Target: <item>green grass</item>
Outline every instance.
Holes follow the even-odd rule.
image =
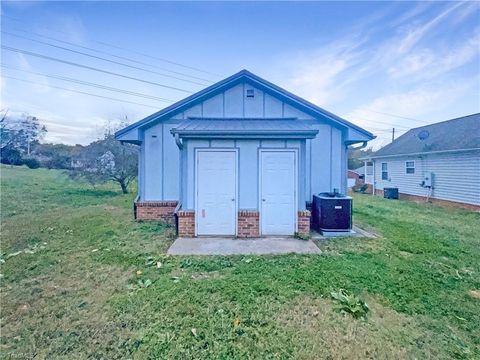
[[[1,167],[2,254],[1,276],[1,357],[23,357],[76,359],[95,358],[261,359],[372,358],[480,358],[480,214],[425,204],[385,200],[368,196],[354,196],[355,221],[379,236],[375,239],[341,238],[319,244],[323,255],[199,257],[170,257],[164,254],[173,240],[173,230],[159,223],[134,222],[132,211],[133,195],[123,195],[112,185],[95,188],[71,181],[58,171]],[[342,287],[360,296],[371,307],[366,320],[357,320],[334,311],[334,303],[328,295]]]

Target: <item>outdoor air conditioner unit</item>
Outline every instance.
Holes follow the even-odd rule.
[[[424,176],[424,178],[421,185],[426,188],[433,188],[433,180],[434,174],[431,172],[426,172]]]

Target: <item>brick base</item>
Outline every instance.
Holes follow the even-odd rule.
[[[174,211],[177,205],[178,201],[147,201],[143,202],[138,202],[134,204],[135,208],[135,218],[139,220],[161,220],[166,222],[172,225],[175,223],[174,215]]]
[[[365,194],[373,194],[373,185],[371,184],[367,184],[367,188],[365,192]]]
[[[259,230],[259,212],[255,210],[238,210],[237,227],[237,237],[243,237],[247,238],[252,237],[257,237],[260,235]]]
[[[480,212],[480,205],[476,205],[440,199],[430,197],[427,202],[437,205],[442,206],[460,208]],[[414,195],[402,193],[399,193],[399,199],[404,200],[413,201],[417,203],[425,203],[427,200],[427,198],[423,196]],[[384,193],[383,190],[376,189],[375,194],[383,197]]]
[[[177,212],[178,222],[178,236],[181,237],[194,237],[195,235],[195,212],[192,210],[188,210],[184,211],[179,211]]]
[[[297,231],[299,234],[306,235],[310,234],[310,228],[311,212],[308,210],[301,210],[303,211],[298,211],[298,231]]]

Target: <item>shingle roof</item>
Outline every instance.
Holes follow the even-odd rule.
[[[354,172],[360,175],[364,175],[365,170],[365,166],[363,165],[355,169],[349,169],[349,170]]]
[[[178,134],[182,137],[198,137],[203,135],[214,136],[214,135],[223,136],[235,135],[235,137],[254,136],[275,136],[303,138],[307,138],[314,137],[318,132],[318,130],[313,129],[309,123],[295,118],[273,118],[269,119],[241,118],[189,118],[176,126],[171,130],[172,134]]]
[[[470,115],[441,122],[412,129],[392,142],[371,155],[369,158],[375,158],[375,157],[438,151],[449,151],[480,148],[480,113]]]

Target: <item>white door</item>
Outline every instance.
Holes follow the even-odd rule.
[[[197,198],[195,215],[197,227],[197,235],[235,235],[236,225],[236,151],[217,151],[199,150],[197,153],[197,186],[196,190]]]
[[[261,229],[262,235],[293,235],[296,230],[296,153],[293,151],[261,151],[261,167],[260,174],[261,178],[260,201],[260,209]]]

